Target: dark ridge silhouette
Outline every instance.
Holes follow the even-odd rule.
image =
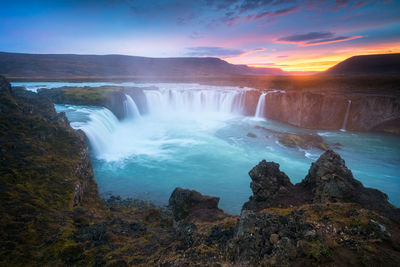
[[[400,53],[395,54],[380,54],[372,55],[354,56],[341,62],[327,70],[322,74],[333,75],[396,75],[400,75]]]
[[[128,76],[143,77],[162,76],[166,77],[183,76],[189,77],[198,76],[267,75],[279,75],[285,73],[279,69],[271,68],[252,68],[245,65],[234,65],[220,59],[208,57],[202,58],[189,57],[179,58],[154,58],[120,55],[86,55],[64,54],[29,54],[0,52],[0,74],[9,77],[47,77],[51,78],[66,77],[124,77]]]

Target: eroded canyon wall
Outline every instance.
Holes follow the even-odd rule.
[[[358,94],[356,95],[334,94],[317,92],[291,91],[286,92],[274,92],[266,95],[264,113],[264,117],[270,119],[285,123],[302,128],[336,130],[344,128],[347,130],[362,131],[370,131],[374,130],[383,131],[387,131],[395,133],[400,130],[400,98],[395,96],[365,95]]]

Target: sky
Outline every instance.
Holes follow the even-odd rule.
[[[153,57],[217,57],[234,64],[244,64],[256,67],[275,67],[287,71],[323,71],[341,61],[354,55],[385,53],[400,53],[400,0],[354,0],[222,0],[218,1],[208,0],[71,0],[31,0],[27,1],[13,0],[0,0],[0,48],[1,52],[84,54],[118,54]]]

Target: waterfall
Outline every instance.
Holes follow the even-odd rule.
[[[351,100],[348,100],[348,104],[347,106],[345,115],[341,130],[342,131],[346,131],[346,129],[348,118],[351,105]]]
[[[107,147],[109,141],[110,141],[115,130],[120,123],[113,113],[109,110],[105,108],[92,112],[89,116],[89,122],[77,127],[78,128],[84,131],[86,135],[90,142],[92,148],[96,154],[103,152],[105,147]]]
[[[265,92],[261,94],[258,101],[255,116],[257,118],[264,118],[265,105],[266,97],[267,94],[269,94]]]
[[[133,99],[129,95],[125,94],[126,99],[123,104],[124,106],[124,110],[125,118],[129,120],[141,117],[140,113],[136,104]]]
[[[145,94],[150,113],[181,112],[202,112],[200,113],[208,112],[231,113],[242,114],[245,106],[245,92],[238,90],[183,90],[167,89],[161,90],[145,90],[144,93]]]

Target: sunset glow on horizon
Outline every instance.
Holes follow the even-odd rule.
[[[332,55],[323,56],[313,55],[301,55],[301,57],[298,55],[294,55],[290,58],[281,59],[277,59],[274,63],[269,65],[267,64],[260,65],[258,64],[246,64],[246,57],[239,57],[223,58],[228,62],[234,64],[245,64],[251,67],[262,68],[278,68],[284,71],[291,72],[314,71],[324,71],[337,64],[353,56],[361,55],[384,54],[400,53],[400,43],[397,43],[384,48],[356,50],[353,52],[346,52],[338,54],[332,53]],[[252,61],[256,61],[253,58]]]
[[[0,51],[26,53],[119,54],[150,57],[217,57],[233,64],[244,64],[252,67],[265,68],[279,68],[285,71],[323,71],[352,56],[385,53],[400,53],[400,1],[373,0],[326,0],[322,1],[312,0],[303,1],[293,0],[209,0],[195,1],[173,0],[149,1],[118,0],[54,1],[40,0],[35,2],[18,0],[6,4],[0,11]]]

